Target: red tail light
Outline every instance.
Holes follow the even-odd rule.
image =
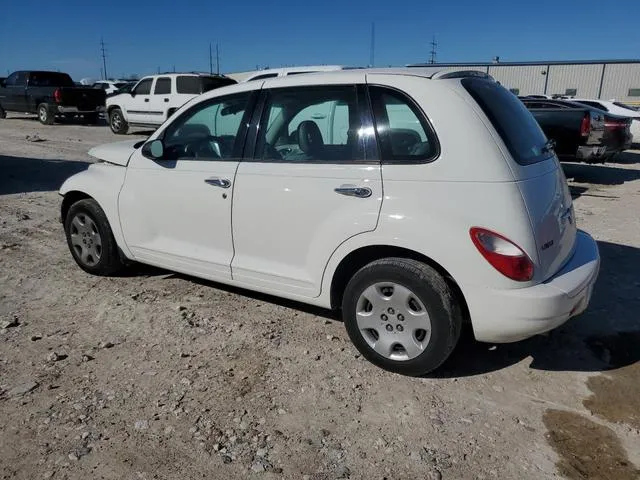
[[[605,128],[611,129],[626,128],[629,126],[629,122],[626,120],[622,120],[606,119],[605,122]]]
[[[60,103],[62,98],[62,94],[60,89],[59,88],[54,91],[54,99],[56,103]]]
[[[508,278],[518,281],[528,281],[532,279],[534,268],[533,263],[523,250],[514,243],[501,235],[486,229],[477,227],[470,228],[471,239],[478,250],[489,263],[497,270]]]
[[[591,120],[590,115],[588,112],[584,117],[581,124],[580,132],[582,137],[587,137],[590,135],[591,125]]]

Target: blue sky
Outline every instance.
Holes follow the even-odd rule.
[[[428,60],[432,35],[437,35],[439,62],[488,61],[496,54],[504,61],[616,58],[640,58],[640,0],[558,0],[554,1],[504,0],[487,1],[469,0],[428,2],[424,0],[367,1],[359,0],[328,0],[315,2],[286,0],[271,3],[267,0],[222,1],[200,0],[166,1],[122,0],[19,0],[2,3],[0,22],[0,75],[19,69],[57,69],[70,73],[75,79],[100,76],[99,42],[102,35],[107,49],[107,69],[110,77],[133,74],[143,75],[161,70],[208,70],[208,44],[219,42],[221,72],[249,70],[259,66],[322,64],[366,65],[369,61],[371,21],[376,24],[375,62],[377,66],[400,65]]]

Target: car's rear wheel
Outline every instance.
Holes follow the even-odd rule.
[[[43,103],[38,106],[38,118],[41,123],[45,125],[50,125],[54,123],[55,117],[54,113],[50,109],[48,104]]]
[[[94,199],[83,199],[71,205],[64,220],[64,225],[68,246],[76,263],[85,271],[97,275],[110,275],[121,269],[124,265],[120,257],[117,245],[107,218],[104,212]]]
[[[364,357],[381,368],[404,375],[417,376],[426,374],[438,368],[450,355],[459,339],[462,322],[461,309],[454,294],[442,276],[431,267],[419,261],[401,258],[387,258],[372,262],[359,270],[350,280],[345,290],[342,306],[343,318],[349,337]]]
[[[124,118],[123,114],[120,108],[115,108],[110,111],[109,118],[109,122],[111,130],[116,134],[126,134],[128,131],[128,124]]]

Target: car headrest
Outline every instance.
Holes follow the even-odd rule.
[[[298,134],[298,140],[300,148],[303,152],[309,155],[315,155],[319,153],[324,145],[321,132],[316,123],[310,120],[308,120],[300,123],[297,130]]]
[[[198,138],[202,138],[207,137],[211,135],[209,128],[205,125],[201,124],[186,124],[181,127],[179,132],[181,137]]]

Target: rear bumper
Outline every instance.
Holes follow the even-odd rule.
[[[599,270],[600,260],[597,244],[587,233],[579,231],[576,238],[576,249],[570,261],[552,278],[540,284],[520,289],[502,290],[479,289],[465,294],[470,313],[475,336],[478,341],[497,343],[505,343],[517,341],[554,329],[572,317],[581,313],[587,308]]]
[[[80,114],[97,113],[101,113],[105,111],[105,106],[98,106],[93,109],[88,110],[84,109],[82,110],[75,106],[57,106],[57,112],[63,114]]]
[[[600,161],[604,159],[612,153],[606,146],[598,145],[600,146],[579,146],[576,153],[576,159],[588,162],[590,161],[595,162]]]

